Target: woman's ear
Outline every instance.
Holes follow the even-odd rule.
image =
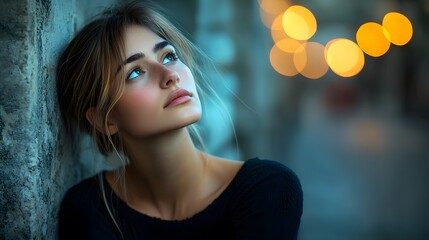
[[[95,108],[91,107],[86,112],[86,117],[90,124],[94,127],[100,132],[107,135],[113,135],[117,133],[119,131],[115,122],[108,119],[108,125],[106,130],[104,127],[104,121],[101,119],[95,116]],[[108,132],[105,131],[107,130]]]

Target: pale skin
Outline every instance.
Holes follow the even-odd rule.
[[[108,134],[115,134],[119,132],[122,136],[130,159],[130,164],[126,166],[126,191],[118,189],[113,172],[108,172],[105,177],[107,181],[121,199],[127,202],[128,206],[144,214],[166,220],[181,220],[191,217],[204,209],[218,197],[226,188],[244,163],[212,156],[202,152],[195,148],[186,127],[201,119],[201,106],[196,89],[193,77],[188,67],[175,57],[174,47],[168,44],[158,44],[166,41],[145,27],[134,25],[126,28],[124,37],[125,45],[125,54],[127,58],[134,56],[123,67],[127,75],[125,90],[109,119]],[[171,93],[179,89],[183,89],[189,92],[191,96],[185,96],[184,101],[166,106]],[[87,118],[98,130],[101,124],[93,121],[92,109],[88,109]]]

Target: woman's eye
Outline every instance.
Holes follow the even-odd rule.
[[[166,54],[163,59],[162,62],[162,64],[166,64],[170,62],[177,61],[178,59],[178,57],[176,53],[175,52],[171,52],[167,54]]]
[[[132,80],[142,75],[143,73],[142,71],[138,69],[134,69],[128,76],[128,80]]]

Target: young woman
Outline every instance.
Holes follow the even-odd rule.
[[[105,171],[81,182],[69,190],[63,199],[59,216],[59,239],[296,239],[302,212],[302,193],[299,181],[290,169],[274,161],[254,159],[243,162],[224,159],[206,154],[195,147],[192,136],[193,132],[192,124],[201,118],[200,94],[204,94],[208,88],[200,88],[204,81],[193,57],[196,48],[151,5],[140,1],[127,4],[107,11],[101,16],[84,27],[70,43],[60,58],[57,77],[57,90],[61,112],[66,125],[71,132],[76,128],[91,134],[101,153],[105,155],[113,154],[124,161],[123,166],[113,171]]]

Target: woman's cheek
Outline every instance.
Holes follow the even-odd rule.
[[[192,90],[195,91],[196,89],[195,81],[193,76],[189,68],[187,67],[178,72],[180,76],[181,82],[178,84],[182,87],[188,90]]]
[[[118,117],[126,121],[133,121],[142,122],[144,117],[153,116],[157,110],[162,110],[157,108],[162,105],[158,102],[163,100],[157,98],[155,91],[141,91],[126,92],[118,102],[118,107],[117,111],[119,115]]]

